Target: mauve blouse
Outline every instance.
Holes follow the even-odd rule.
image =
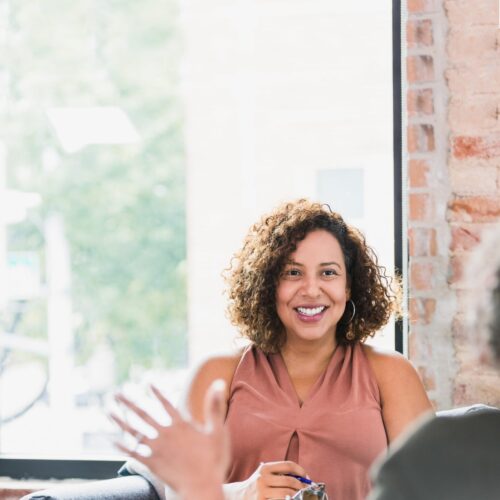
[[[361,343],[347,346],[338,345],[326,369],[316,382],[301,406],[281,354],[265,354],[257,347],[249,347],[244,353],[236,369],[231,385],[226,425],[230,430],[232,454],[231,465],[226,482],[246,480],[262,462],[291,460],[301,465],[313,481],[325,483],[330,500],[364,500],[370,489],[368,470],[378,455],[387,449],[387,439],[381,413],[380,393],[375,379]]]

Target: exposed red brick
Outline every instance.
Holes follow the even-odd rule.
[[[407,8],[410,13],[432,12],[436,10],[436,5],[435,0],[408,0],[407,4]]]
[[[454,392],[453,406],[462,406],[467,405],[475,401],[480,401],[493,406],[498,406],[499,397],[498,392],[498,388],[500,385],[500,377],[496,368],[491,366],[491,362],[485,365],[484,360],[480,371],[477,367],[480,362],[480,354],[476,352],[474,367],[465,367],[462,359],[458,355],[458,361],[461,367],[457,380],[461,381],[457,383],[457,387],[463,388],[463,392],[458,390]]]
[[[418,124],[416,125],[411,125],[407,127],[407,132],[408,150],[410,153],[421,152],[430,152],[435,150],[435,146],[434,129],[432,125],[422,124]]]
[[[453,395],[453,404],[456,405],[462,405],[466,404],[467,400],[466,396],[467,392],[467,387],[465,384],[461,383],[462,384],[456,384],[454,388]]]
[[[457,27],[461,25],[473,26],[478,25],[487,25],[498,26],[498,0],[484,0],[471,2],[471,0],[448,0],[443,2],[450,25]]]
[[[471,225],[467,226],[456,226],[452,227],[452,239],[450,249],[453,252],[469,251],[473,249],[480,241],[481,233],[481,229],[478,228]]]
[[[492,59],[496,59],[498,53],[497,50],[500,33],[499,34],[498,25],[492,24],[486,26],[484,25],[469,27],[460,26],[450,30],[448,36],[447,52],[449,60],[453,65],[464,64],[468,64],[472,61],[476,62],[483,61],[486,63]]]
[[[430,115],[434,113],[434,104],[433,93],[432,89],[409,89],[407,93],[407,104],[409,115],[413,117],[418,116],[426,116]]]
[[[455,222],[497,222],[500,218],[500,196],[493,197],[489,196],[472,196],[470,197],[458,197],[452,200],[448,205],[448,220]]]
[[[455,195],[461,196],[480,195],[485,196],[497,194],[497,167],[494,161],[488,161],[488,165],[483,162],[479,162],[475,159],[458,159],[451,157],[449,163],[449,178],[452,191]]]
[[[432,262],[410,262],[410,287],[415,290],[422,291],[431,290],[434,288],[435,280],[435,271],[434,266]]]
[[[413,359],[430,359],[432,356],[433,347],[431,342],[430,344],[427,334],[428,330],[427,328],[422,328],[419,326],[410,324],[409,333],[408,346],[409,352],[413,353]]]
[[[409,184],[410,188],[429,187],[429,176],[431,167],[428,161],[424,160],[410,160],[408,168],[409,174]]]
[[[469,258],[469,253],[463,253],[459,254],[450,256],[450,270],[448,278],[448,283],[455,287],[462,287],[465,285],[464,281],[465,271]]]
[[[456,135],[481,135],[495,132],[500,130],[500,121],[498,118],[500,115],[500,107],[496,96],[489,94],[481,95],[469,95],[466,97],[451,97],[448,103],[448,114],[450,129]]]
[[[436,388],[435,378],[433,374],[431,373],[431,369],[427,366],[418,366],[417,369],[424,386],[427,391],[435,390]]]
[[[457,311],[464,311],[464,312],[469,310],[472,304],[476,304],[477,303],[475,291],[470,289],[462,289],[460,290],[456,290]]]
[[[425,193],[411,193],[409,196],[409,216],[411,221],[425,221],[433,218],[434,214],[434,205],[433,198],[429,194]]]
[[[476,158],[487,159],[500,156],[500,134],[495,134],[484,137],[478,136],[458,136],[453,139],[453,155],[459,159],[464,159],[474,157]]]
[[[434,64],[432,56],[428,55],[418,55],[414,56],[407,56],[407,78],[410,83],[423,82],[430,82],[434,80]]]
[[[411,228],[409,231],[409,250],[410,256],[414,257],[433,256],[437,255],[437,251],[436,230],[433,228]]]
[[[408,337],[408,353],[409,359],[417,359],[422,357],[423,343],[421,339],[413,326],[410,321],[410,327]]]
[[[494,94],[498,92],[498,83],[500,79],[500,65],[491,63],[487,64],[483,61],[476,61],[472,59],[468,61],[468,65],[453,66],[449,67],[445,72],[449,90],[452,96],[473,97],[482,94]]]
[[[463,314],[457,313],[453,319],[451,331],[453,337],[456,342],[461,343],[465,342],[470,339],[470,334],[469,329],[466,325],[466,322]]]
[[[424,20],[409,20],[407,23],[407,31],[406,29],[408,48],[414,48],[427,47],[433,45],[433,25],[431,19],[426,19]]]
[[[432,322],[434,315],[436,307],[436,300],[429,298],[412,298],[409,300],[410,318],[410,322],[416,324],[421,324],[426,325]]]

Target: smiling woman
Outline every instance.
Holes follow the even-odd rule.
[[[366,345],[365,340],[383,327],[397,306],[397,291],[359,231],[347,223],[327,206],[303,199],[281,205],[250,228],[241,250],[235,254],[227,274],[229,289],[229,316],[240,332],[252,342],[246,349],[231,356],[212,358],[203,364],[193,379],[189,395],[189,408],[195,419],[203,421],[203,397],[210,384],[219,377],[226,381],[226,425],[231,436],[232,456],[225,488],[228,496],[252,491],[259,500],[292,496],[303,486],[295,476],[310,477],[316,482],[326,482],[327,492],[337,500],[362,500],[368,494],[370,484],[367,472],[374,460],[407,425],[431,407],[418,376],[408,361],[395,352],[382,352]]]

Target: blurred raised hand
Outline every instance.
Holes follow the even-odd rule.
[[[151,386],[152,392],[171,419],[171,425],[162,425],[146,411],[122,394],[116,396],[116,401],[135,414],[145,423],[156,431],[155,437],[149,437],[140,432],[137,428],[114,413],[109,414],[111,418],[122,430],[135,438],[137,442],[136,448],[132,449],[121,443],[115,443],[120,450],[149,468],[156,476],[179,494],[183,499],[202,498],[206,500],[223,500],[222,485],[229,462],[230,453],[228,436],[224,429],[225,407],[225,383],[221,380],[216,380],[211,385],[205,397],[205,424],[201,425],[185,418],[155,386]],[[149,453],[139,453],[138,444],[149,447]]]

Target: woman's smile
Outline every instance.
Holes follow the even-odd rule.
[[[324,317],[324,313],[327,311],[327,306],[320,305],[322,306],[301,306],[294,308],[296,309],[299,320],[303,321],[307,323],[312,323],[320,321]]]

